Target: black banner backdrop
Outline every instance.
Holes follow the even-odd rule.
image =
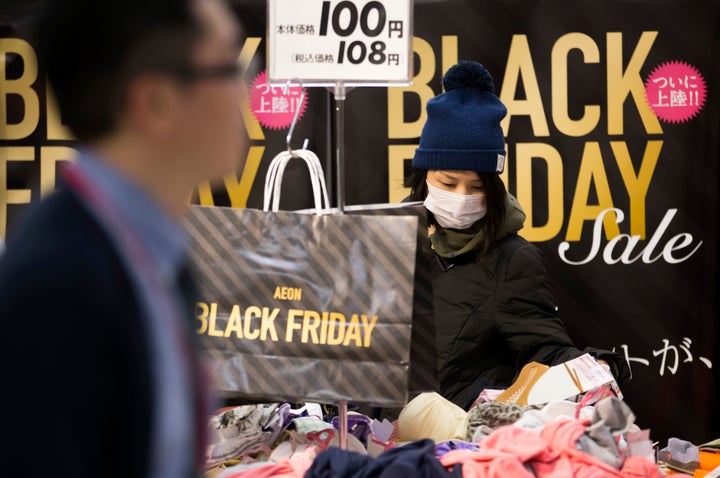
[[[350,91],[347,102],[347,203],[358,204],[402,200],[402,181],[420,134],[427,100],[441,91],[441,73],[461,58],[482,61],[495,76],[497,91],[511,111],[505,123],[509,156],[504,179],[529,214],[524,234],[547,254],[562,317],[579,345],[614,348],[628,355],[635,379],[623,389],[642,426],[650,426],[656,439],[679,436],[698,442],[720,435],[720,416],[715,405],[719,383],[717,357],[718,186],[720,92],[720,2],[705,0],[619,0],[611,1],[451,0],[415,1],[415,82],[408,88],[366,88]],[[0,237],[10,232],[21,211],[55,186],[56,162],[71,157],[73,144],[54,105],[47,101],[45,77],[31,46],[20,40],[25,24],[42,2],[16,1],[0,8]],[[259,208],[264,175],[271,158],[284,147],[284,131],[261,126],[248,107],[244,107],[251,144],[244,169],[211,185],[199,185],[196,203]],[[309,147],[327,161],[326,173],[332,179],[330,97],[323,89],[311,89],[307,108],[296,131],[295,139],[309,138]],[[248,34],[241,56],[249,64],[248,83],[265,68],[265,3],[236,0],[233,5]],[[673,122],[661,105],[701,103],[694,94],[705,82],[706,101],[689,119]],[[283,195],[283,210],[310,207],[310,191],[300,187]],[[309,184],[301,167],[288,171],[286,183]],[[644,83],[661,90],[646,100]],[[676,65],[672,61],[688,63],[695,71]]]

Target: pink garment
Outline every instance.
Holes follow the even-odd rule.
[[[568,420],[570,421],[548,423],[541,432],[541,436],[548,442],[553,449],[561,453],[568,458],[572,466],[572,476],[583,478],[617,477],[622,478],[662,478],[663,476],[658,467],[654,464],[641,457],[630,457],[625,460],[621,471],[616,469],[588,454],[577,449],[576,444],[579,438],[585,433],[585,428],[590,424],[589,420]]]
[[[503,389],[499,390],[495,389],[484,389],[477,398],[473,404],[469,409],[473,408],[477,405],[483,403],[490,403],[496,401],[497,397],[501,395],[505,390]]]
[[[490,449],[512,454],[520,459],[520,461],[525,462],[535,459],[540,459],[544,461],[549,461],[557,458],[557,454],[548,449],[548,444],[537,433],[528,431],[517,427],[509,426],[499,428],[479,443],[479,446],[483,449]]]
[[[520,478],[534,478],[533,473],[528,470],[518,458],[510,454],[491,450],[484,450],[477,452],[466,450],[453,450],[444,455],[440,460],[442,465],[451,471],[455,465],[462,464],[462,470],[463,478],[503,478],[507,477]]]
[[[569,476],[574,476],[578,478],[622,477],[620,471],[584,452],[577,449],[576,445],[578,440],[585,432],[586,427],[590,424],[590,420],[565,420],[567,421],[549,422],[542,430],[541,435],[552,448],[568,459],[572,471]]]
[[[658,467],[644,458],[635,456],[633,456],[626,459],[623,465],[621,473],[624,478],[663,478],[664,476],[660,471]],[[690,478],[690,475],[673,475],[677,478],[684,477]]]
[[[618,470],[588,454],[576,448],[577,441],[584,433],[589,421],[585,420],[570,420],[559,422],[551,422],[539,433],[511,426],[500,427],[479,444],[481,451],[455,450],[444,455],[440,460],[445,468],[452,469],[455,465],[462,464],[463,478],[502,478],[506,477],[529,478],[567,478],[571,477],[588,478],[663,478],[658,467],[642,458],[632,457],[626,460],[622,470]],[[532,467],[532,473],[527,467]]]
[[[312,464],[314,455],[307,454],[298,458],[288,459],[284,459],[276,464],[271,464],[258,468],[254,468],[230,474],[225,478],[303,478],[306,472]]]
[[[448,468],[462,462],[463,478],[469,478],[534,477],[535,475],[525,464],[531,465],[537,475],[548,478],[566,478],[571,475],[571,469],[568,463],[559,461],[560,455],[549,448],[547,442],[535,432],[511,426],[507,426],[499,428],[478,445],[483,449],[478,452],[462,450],[452,451],[442,457],[441,463]],[[538,474],[538,470],[542,470],[542,474]]]

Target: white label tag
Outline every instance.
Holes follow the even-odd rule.
[[[496,172],[501,173],[504,171],[505,155],[498,154]]]
[[[528,393],[527,404],[532,405],[567,399],[610,383],[614,380],[613,375],[597,362],[598,361],[587,353],[570,361],[548,368],[532,387]]]

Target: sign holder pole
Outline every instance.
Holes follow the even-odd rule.
[[[338,214],[344,215],[345,201],[345,102],[347,91],[344,82],[338,81],[335,85],[333,91],[335,102],[334,116],[335,140],[336,180],[337,204]],[[348,421],[348,402],[342,399],[338,404],[339,432],[339,447],[343,450],[347,450]]]
[[[412,77],[413,0],[342,0],[268,0],[268,19],[267,38],[270,80],[285,81],[292,77],[303,78],[306,86],[320,86],[328,88],[334,95],[334,109],[332,116],[334,150],[336,214],[345,214],[346,177],[345,150],[345,102],[347,93],[353,86],[386,86],[410,84]],[[341,449],[348,449],[348,400],[341,400],[337,402],[339,425],[339,444]]]
[[[339,430],[339,447],[343,450],[347,450],[348,421],[348,402],[345,400],[343,400],[338,403]]]
[[[338,214],[344,214],[345,202],[345,106],[345,102],[347,90],[344,81],[338,81],[335,85],[333,91],[335,103],[334,115],[335,137],[336,189],[336,195]]]

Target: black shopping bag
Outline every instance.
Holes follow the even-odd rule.
[[[196,324],[202,349],[212,369],[217,390],[227,395],[260,400],[313,401],[333,403],[344,400],[367,405],[402,406],[407,398],[413,306],[413,287],[418,225],[418,216],[319,215],[193,206],[186,226],[192,240],[192,260],[199,274],[201,293],[196,312]]]
[[[359,205],[348,206],[344,209],[346,214],[361,215],[414,216],[418,217],[419,224],[417,235],[416,264],[414,282],[412,330],[409,386],[408,391],[412,393],[435,391],[439,390],[439,380],[437,364],[436,334],[433,297],[430,242],[427,229],[428,223],[426,210],[420,201],[412,203]],[[301,212],[314,213],[314,209]]]

